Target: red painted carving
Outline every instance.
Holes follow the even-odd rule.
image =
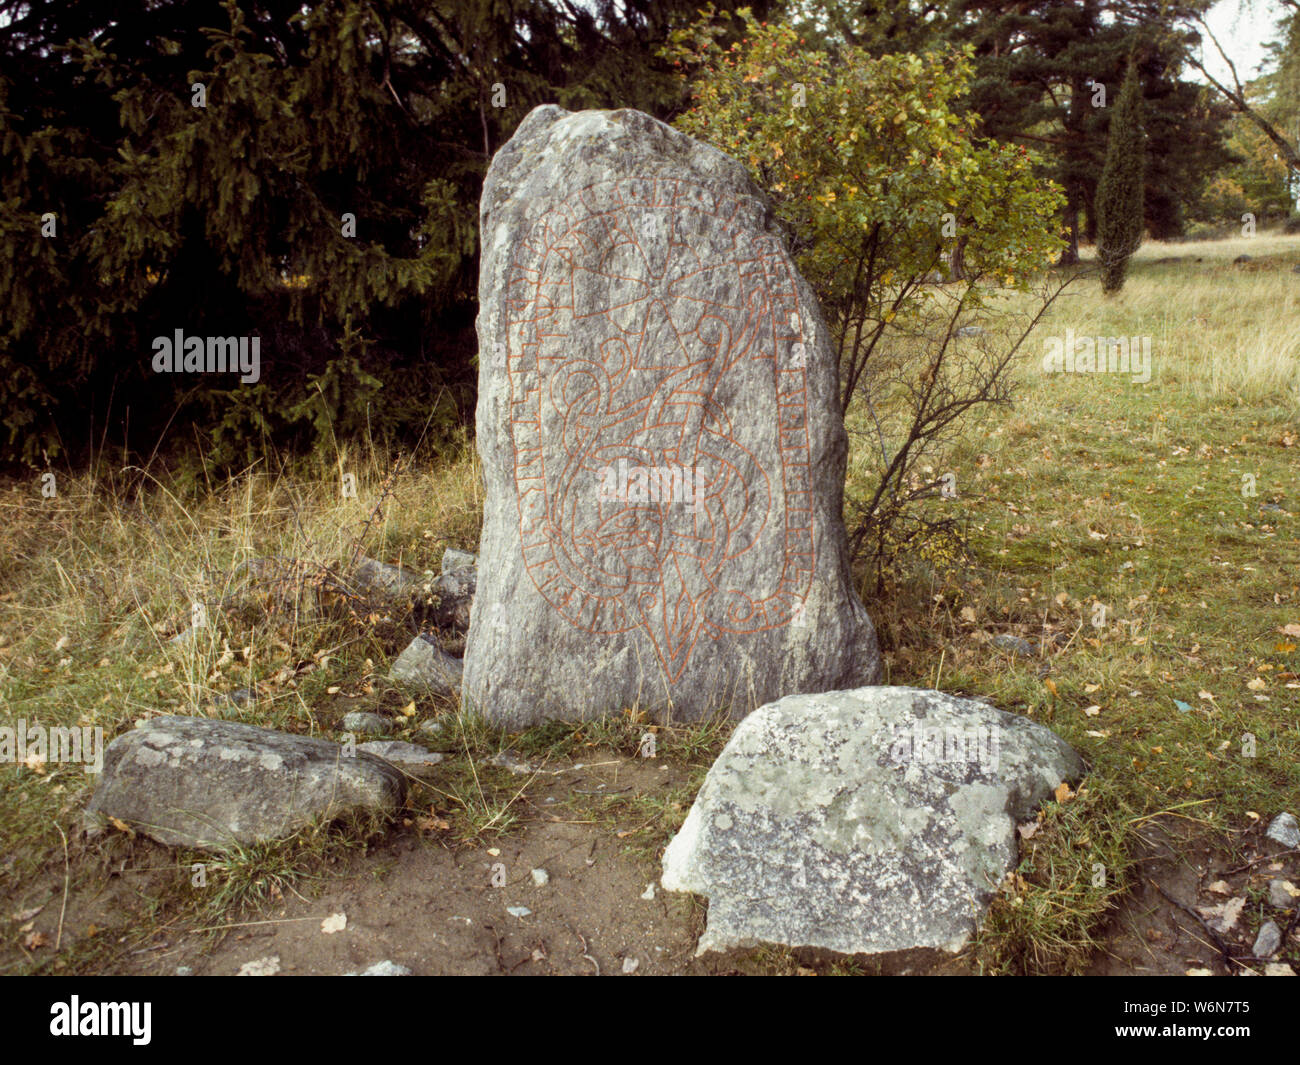
[[[510,423],[525,566],[540,594],[573,625],[597,635],[645,630],[670,681],[680,679],[701,636],[713,639],[785,626],[800,612],[811,581],[814,560],[803,329],[792,264],[776,240],[758,231],[752,205],[681,180],[627,179],[595,185],[548,211],[515,248],[508,282],[506,359],[511,387]],[[732,419],[742,399],[747,415]]]

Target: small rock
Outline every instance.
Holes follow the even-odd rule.
[[[489,764],[505,768],[515,774],[531,773],[534,768],[528,763],[519,759],[515,752],[507,750],[498,753],[489,759]]]
[[[463,668],[462,660],[451,656],[441,649],[432,636],[421,634],[414,639],[395,661],[390,671],[390,679],[408,686],[422,688],[435,695],[450,696],[460,687]]]
[[[218,708],[231,707],[242,708],[256,701],[256,690],[247,688],[240,688],[227,693],[216,693],[212,698],[212,704]]]
[[[1234,265],[1248,263],[1253,261],[1252,257],[1243,253],[1233,260]]]
[[[639,959],[632,957],[623,958],[622,967],[622,973],[625,975],[630,975],[636,972],[639,967]]]
[[[244,963],[238,971],[237,976],[273,976],[280,972],[280,956],[269,956],[259,959]]]
[[[392,727],[389,719],[377,714],[359,711],[352,711],[344,715],[341,723],[343,731],[368,735],[384,735],[390,732]]]
[[[1269,884],[1269,899],[1271,904],[1280,909],[1287,909],[1296,904],[1296,889],[1290,882],[1282,879],[1272,879]]]
[[[345,973],[344,976],[412,976],[411,970],[404,966],[389,960],[384,960],[373,964],[364,970]]]
[[[205,628],[196,628],[192,626],[183,630],[171,638],[167,641],[169,645],[178,646],[182,646],[196,641],[200,634],[209,631]]]
[[[1252,953],[1254,957],[1264,959],[1268,958],[1274,955],[1280,947],[1282,942],[1282,933],[1278,925],[1273,920],[1268,920],[1261,927],[1254,942]]]
[[[354,572],[355,581],[364,590],[390,596],[402,596],[418,592],[431,580],[423,574],[405,567],[390,565],[373,559],[362,557]]]
[[[544,886],[549,883],[550,878],[548,871],[543,868],[536,868],[531,870],[531,876],[534,884],[539,887]]]
[[[477,564],[477,557],[474,553],[451,548],[447,548],[444,553],[441,563],[441,574],[447,574],[466,569],[475,568]]]
[[[1293,266],[1291,272],[1295,274],[1300,274],[1300,264],[1295,264],[1297,265]]]
[[[412,743],[389,741],[371,741],[357,745],[357,750],[381,758],[412,776],[423,777],[430,768],[437,765],[444,760],[444,754],[431,752]]]
[[[646,889],[640,896],[640,898],[647,901],[652,901],[655,897],[655,884],[653,883],[648,884]]]
[[[521,919],[530,915],[532,912],[529,908],[522,906],[508,906],[506,909],[509,914]]]
[[[463,633],[468,629],[471,609],[477,588],[477,569],[472,567],[444,572],[433,581],[432,590],[437,601],[429,615],[435,626]]]
[[[1034,653],[1033,645],[1026,640],[1018,636],[1010,634],[998,634],[993,637],[992,642],[994,646],[1012,653],[1031,657]]]
[[[1265,965],[1264,976],[1295,976],[1296,974],[1293,968],[1288,963],[1269,963]]]
[[[175,971],[175,976],[184,977],[191,976],[195,973],[191,967],[182,965],[177,967]]]
[[[1294,815],[1288,812],[1284,812],[1277,815],[1270,824],[1266,832],[1267,838],[1281,844],[1288,849],[1295,849],[1300,848],[1300,825]]]

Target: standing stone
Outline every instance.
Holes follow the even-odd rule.
[[[738,716],[783,695],[858,686],[878,679],[879,657],[871,620],[853,592],[841,510],[847,443],[838,404],[836,364],[827,328],[811,290],[795,271],[764,199],[739,163],[637,111],[569,112],[547,105],[531,113],[493,160],[482,194],[477,437],[486,486],[479,573],[465,660],[464,700],[496,723],[517,728],[550,718],[580,719],[637,705],[658,719],[694,720],[723,708]]]

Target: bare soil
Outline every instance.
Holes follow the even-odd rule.
[[[520,819],[506,834],[457,841],[435,812],[429,820],[413,808],[368,847],[334,855],[263,905],[245,906],[206,925],[182,904],[191,870],[178,866],[175,853],[142,839],[73,840],[66,870],[52,867],[38,880],[5,894],[0,970],[171,975],[184,966],[197,975],[233,975],[252,962],[287,975],[340,975],[389,959],[421,975],[622,975],[863,972],[889,974],[955,974],[975,972],[971,958],[919,951],[850,960],[817,951],[752,950],[694,957],[706,910],[702,899],[666,894],[658,886],[660,843],[646,833],[646,811],[680,793],[688,768],[599,751],[587,765],[570,760],[545,767],[545,775],[519,776],[526,790],[513,810]],[[1105,946],[1088,971],[1094,975],[1182,974],[1194,968],[1221,972],[1263,967],[1254,963],[1230,964],[1205,928],[1151,884],[1193,909],[1244,896],[1248,900],[1234,927],[1217,938],[1234,956],[1247,957],[1258,925],[1269,915],[1286,930],[1290,915],[1268,906],[1268,880],[1281,877],[1300,884],[1300,855],[1279,855],[1258,824],[1229,841],[1167,819],[1143,827],[1144,849],[1130,877],[1135,886],[1105,931]],[[346,927],[328,934],[321,923],[337,913],[346,916]],[[1293,925],[1283,956],[1300,958],[1300,942]],[[545,870],[546,883],[536,884],[532,870]]]

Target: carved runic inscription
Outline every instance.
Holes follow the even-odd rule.
[[[691,182],[663,179],[626,179],[596,184],[548,210],[515,247],[508,277],[506,358],[511,388],[510,422],[525,567],[540,594],[571,624],[594,635],[644,630],[670,682],[681,677],[701,639],[784,627],[803,609],[814,564],[803,327],[792,264],[777,241],[759,230],[751,206]]]

